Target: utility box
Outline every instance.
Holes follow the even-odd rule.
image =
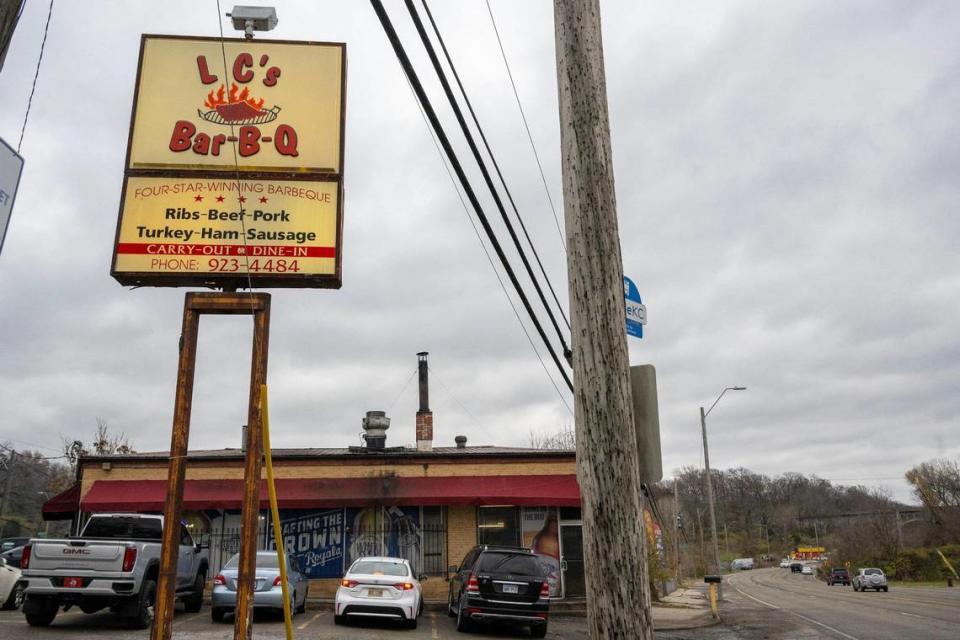
[[[656,377],[655,367],[651,365],[640,365],[630,367],[631,388],[633,405],[634,421],[638,451],[641,482],[647,484],[659,482],[663,478]]]

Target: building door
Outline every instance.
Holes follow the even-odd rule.
[[[560,529],[561,539],[561,572],[564,598],[584,598],[586,594],[582,542],[582,528],[581,524],[571,525],[561,525]]]

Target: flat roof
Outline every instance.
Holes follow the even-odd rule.
[[[361,450],[360,448],[298,448],[272,449],[272,458],[276,460],[334,459],[340,460],[353,459],[371,460],[380,459],[449,458],[524,458],[528,457],[547,458],[566,458],[575,457],[576,452],[572,449],[543,449],[516,447],[486,446],[477,446],[455,447],[435,447],[430,451],[420,451],[415,448],[401,447],[388,447],[382,451]],[[125,454],[87,455],[81,457],[80,462],[168,461],[170,456],[168,450],[159,452],[137,452]],[[188,452],[187,459],[191,461],[244,460],[246,456],[243,450],[236,448],[209,450],[194,450]]]

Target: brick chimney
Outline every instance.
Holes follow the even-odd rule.
[[[416,415],[416,442],[418,451],[432,451],[433,431],[433,415],[429,408],[428,391],[428,367],[427,360],[428,352],[418,352],[419,393],[419,409]]]

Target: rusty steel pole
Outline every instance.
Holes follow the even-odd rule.
[[[234,640],[249,640],[252,636],[252,621],[257,544],[260,510],[259,506],[260,482],[263,458],[262,423],[260,408],[261,388],[266,382],[268,348],[270,299],[268,294],[260,294],[262,305],[254,315],[254,328],[246,444],[247,448],[244,476],[244,493],[242,506],[240,552]]]
[[[190,294],[186,294],[182,330],[180,338],[178,372],[168,474],[168,487],[164,509],[161,560],[156,589],[155,616],[151,636],[151,640],[171,640],[179,547],[179,529],[176,525],[180,522],[188,445],[199,321],[199,315],[191,306]],[[141,589],[145,590],[149,587],[145,582]]]
[[[260,407],[260,388],[266,381],[269,328],[270,294],[206,293],[186,293],[180,347],[174,416],[162,541],[161,562],[156,588],[155,615],[150,640],[171,640],[176,587],[179,535],[186,467],[199,320],[200,314],[233,315],[253,314],[254,324],[250,391],[248,411],[247,450],[243,504],[235,638],[246,640],[251,638],[252,609],[259,508],[259,496],[262,453]]]

